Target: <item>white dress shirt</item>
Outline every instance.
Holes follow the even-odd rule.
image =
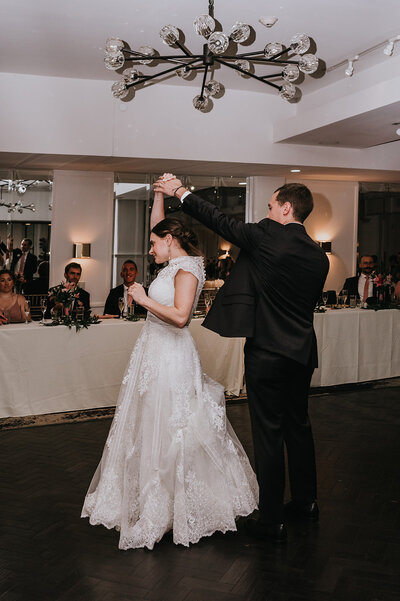
[[[358,282],[358,292],[361,300],[362,299],[363,299],[364,294],[364,290],[366,278],[366,275],[362,273],[359,277]],[[366,297],[370,297],[373,296],[373,284],[371,276],[369,276],[368,291],[368,296]]]
[[[20,266],[22,258],[25,256],[25,263],[26,265],[26,261],[27,255],[28,255],[30,251],[26,251],[25,253],[22,253],[19,259],[16,264],[14,269],[15,273],[19,273]]]

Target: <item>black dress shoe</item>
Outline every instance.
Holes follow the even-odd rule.
[[[319,509],[316,501],[309,503],[298,503],[291,501],[284,506],[285,516],[289,518],[313,521],[317,521],[319,516]]]
[[[286,528],[284,523],[276,524],[264,524],[258,520],[252,519],[248,519],[245,523],[245,530],[247,534],[258,539],[272,542],[276,544],[281,544],[287,542],[287,533]]]

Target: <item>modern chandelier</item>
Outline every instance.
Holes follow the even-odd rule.
[[[297,97],[298,89],[294,84],[302,74],[313,74],[318,70],[319,60],[314,54],[308,53],[311,42],[306,34],[296,34],[291,38],[287,47],[279,42],[269,42],[262,50],[230,54],[225,54],[231,42],[242,44],[248,41],[253,29],[246,23],[236,22],[227,33],[215,30],[217,25],[214,19],[214,0],[208,0],[208,15],[201,15],[195,19],[193,25],[195,33],[206,38],[202,54],[193,54],[179,41],[183,34],[175,25],[165,25],[159,33],[165,45],[179,49],[181,53],[168,55],[160,54],[151,46],[141,46],[137,51],[132,50],[122,39],[115,37],[106,40],[104,62],[107,69],[116,71],[122,69],[127,64],[155,65],[159,62],[173,65],[152,75],[145,75],[133,66],[125,68],[122,72],[123,79],[112,84],[113,96],[122,100],[127,97],[131,88],[136,88],[162,76],[174,73],[183,79],[191,78],[197,71],[204,71],[200,93],[193,98],[193,106],[202,112],[212,107],[209,97],[219,97],[223,85],[211,78],[207,82],[207,77],[216,64],[231,68],[243,77],[255,79],[277,90],[281,97],[289,101]],[[272,27],[278,19],[274,17],[260,17],[259,22],[267,28]],[[256,74],[256,67],[275,67],[275,72]]]

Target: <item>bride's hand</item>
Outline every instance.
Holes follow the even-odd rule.
[[[171,174],[164,174],[155,182],[154,187],[155,192],[161,192],[167,196],[174,196],[174,193],[177,189],[182,187],[182,182],[173,175]]]
[[[131,285],[128,289],[128,295],[131,296],[134,301],[138,304],[143,305],[147,297],[147,295],[142,285],[135,282],[135,283]]]

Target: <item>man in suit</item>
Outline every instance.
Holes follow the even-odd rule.
[[[138,272],[136,263],[133,260],[129,259],[122,264],[120,276],[123,280],[123,283],[116,287],[111,289],[107,298],[104,309],[104,315],[109,315],[119,317],[120,315],[120,310],[118,304],[119,298],[124,298],[125,312],[129,305],[133,303],[135,307],[135,314],[140,314],[144,315],[147,311],[140,305],[136,304],[128,294],[128,288],[135,282]]]
[[[64,274],[65,282],[73,285],[79,295],[73,302],[72,311],[76,310],[77,303],[84,307],[84,313],[87,318],[90,314],[90,294],[82,288],[78,286],[78,284],[82,274],[82,268],[80,264],[72,262],[65,266]],[[50,295],[47,305],[45,316],[47,318],[51,317],[51,310],[55,305],[54,298],[53,300]],[[62,302],[57,304],[62,308]]]
[[[16,274],[19,291],[23,290],[25,284],[32,281],[37,269],[37,257],[31,252],[32,240],[25,238],[21,241],[20,249],[12,249],[11,265],[10,270]]]
[[[370,255],[361,255],[359,263],[360,275],[351,277],[346,279],[342,288],[347,291],[349,296],[355,295],[364,302],[368,298],[373,296],[373,282],[371,276],[375,266],[375,259]]]
[[[269,216],[258,223],[244,223],[220,212],[218,208],[187,191],[177,179],[165,181],[160,177],[155,186],[155,190],[181,199],[184,212],[194,217],[225,239],[240,247],[241,251],[231,273],[220,290],[203,325],[223,336],[234,337],[246,337],[245,354],[246,386],[252,425],[256,470],[260,489],[259,520],[247,520],[246,529],[252,535],[277,542],[286,541],[283,499],[285,480],[284,447],[286,443],[292,500],[287,506],[285,513],[295,518],[316,519],[318,515],[314,445],[308,413],[308,394],[312,373],[317,364],[316,338],[313,328],[313,312],[322,290],[330,265],[324,252],[306,233],[303,222],[313,208],[312,194],[303,184],[287,184],[278,189],[269,201]]]

